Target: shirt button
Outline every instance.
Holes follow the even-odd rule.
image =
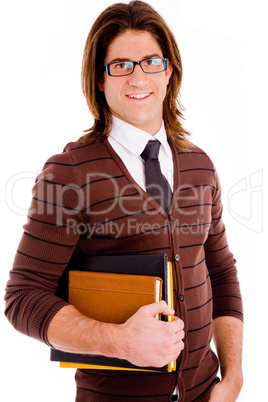
[[[177,263],[180,259],[180,258],[179,254],[175,254],[175,261],[177,261]]]
[[[184,301],[184,294],[182,293],[180,293],[179,298],[180,301]]]

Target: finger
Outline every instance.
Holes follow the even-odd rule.
[[[176,328],[176,332],[181,330],[184,329],[184,322],[179,318],[175,316],[174,317],[173,321],[169,322]]]
[[[168,306],[165,301],[160,301],[158,302],[147,305],[141,308],[145,310],[145,312],[151,316],[154,316],[158,314],[168,315],[172,315],[176,312]]]
[[[184,348],[184,343],[181,341],[174,345],[174,346],[169,352],[167,356],[167,360],[170,362],[176,360],[178,356],[179,356],[181,352]]]
[[[172,337],[170,337],[170,342],[173,344],[171,345],[176,345],[178,343],[182,341],[183,343],[185,339],[185,333],[182,329],[181,331],[179,331],[175,333],[174,333]]]
[[[185,339],[185,332],[182,330],[176,333],[176,335],[178,340],[180,341],[180,340],[184,341]]]
[[[182,340],[176,343],[178,344],[174,345],[176,346],[176,350],[178,354],[179,355],[182,350],[183,350],[185,345],[183,341]]]

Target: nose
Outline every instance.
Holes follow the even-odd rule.
[[[148,82],[148,74],[144,73],[140,65],[135,65],[133,73],[130,75],[129,76],[129,81],[130,85],[137,86],[142,86]]]

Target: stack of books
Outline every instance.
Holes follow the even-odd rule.
[[[172,265],[165,254],[151,254],[149,255],[124,255],[102,256],[73,256],[62,278],[59,295],[77,308],[82,314],[96,320],[109,323],[122,324],[136,312],[141,306],[163,300],[173,309],[173,294]],[[96,355],[88,355],[69,353],[51,348],[51,360],[60,362],[61,367],[92,369],[170,372],[176,370],[176,362],[174,361],[161,368],[149,367],[138,367],[125,360]],[[161,315],[155,318],[171,321],[174,317]]]

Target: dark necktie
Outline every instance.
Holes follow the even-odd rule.
[[[171,201],[172,197],[172,191],[168,182],[164,175],[162,174],[158,157],[160,145],[162,144],[157,140],[150,140],[141,154],[141,156],[145,162],[145,172],[146,186],[146,190],[162,207],[168,214],[170,210]]]

